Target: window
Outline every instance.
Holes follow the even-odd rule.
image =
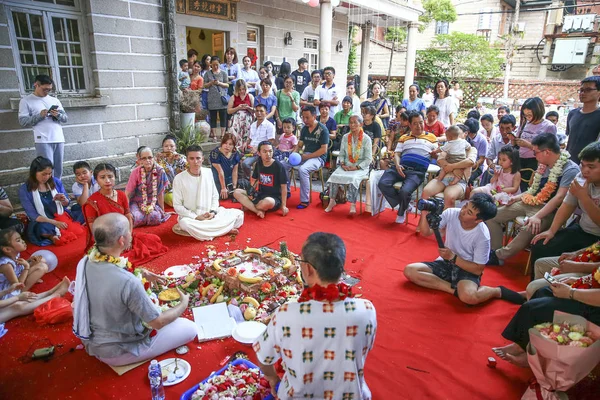
[[[260,64],[260,35],[259,28],[255,26],[248,26],[247,31],[247,54],[251,60],[251,66],[253,69],[257,69],[257,63]]]
[[[498,34],[503,35],[508,34],[513,18],[513,9],[510,7],[503,5],[502,5],[501,9],[502,13],[500,19],[499,26],[499,30]]]
[[[82,24],[78,13],[55,12],[16,8],[10,10],[9,25],[18,72],[21,78],[23,92],[32,92],[35,75],[44,74],[51,76],[55,83],[56,91],[60,93],[74,93],[89,92],[88,88],[81,31]],[[74,6],[74,0],[41,0],[45,3],[51,3],[60,6]]]
[[[307,59],[309,64],[309,69],[310,71],[318,69],[318,38],[304,37],[304,52],[303,57]]]
[[[449,28],[449,22],[436,21],[435,29],[435,33],[436,35],[443,34],[448,34]]]

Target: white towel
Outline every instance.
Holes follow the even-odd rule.
[[[78,264],[76,272],[74,301],[73,302],[73,333],[79,338],[83,340],[89,340],[92,334],[90,325],[89,304],[89,299],[87,291],[87,285],[85,273],[86,264],[88,260],[87,254]]]
[[[53,220],[54,216],[48,216],[45,211],[38,189],[32,191],[32,195],[35,207],[38,214],[42,216],[45,216]],[[55,201],[57,208],[57,214],[62,215],[64,211],[61,201]],[[51,192],[53,199],[58,193],[56,188],[52,188]],[[55,228],[56,236],[60,237],[60,230],[57,228]]]

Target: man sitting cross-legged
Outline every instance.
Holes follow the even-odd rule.
[[[236,189],[234,192],[234,197],[244,208],[253,212],[261,218],[265,218],[265,212],[270,211],[275,211],[281,208],[284,217],[289,211],[286,205],[287,197],[287,174],[282,164],[273,158],[273,145],[268,141],[263,141],[258,146],[258,151],[260,158],[255,165],[251,181],[252,188],[258,186],[255,193],[251,194],[242,189]]]
[[[489,255],[490,241],[489,231],[483,222],[495,216],[497,210],[493,198],[487,194],[479,193],[472,196],[469,202],[460,209],[456,208],[448,208],[441,215],[440,229],[446,228],[445,247],[439,249],[439,258],[432,262],[416,263],[406,266],[404,273],[407,279],[421,286],[446,292],[455,295],[463,302],[470,305],[476,305],[495,298],[501,298],[521,305],[524,300],[519,294],[501,286],[494,288],[480,285],[481,276]],[[433,232],[428,225],[420,232],[424,236],[430,236]]]
[[[73,331],[82,341],[88,354],[111,366],[120,366],[148,360],[193,340],[197,333],[196,325],[188,319],[178,318],[187,308],[190,295],[177,289],[181,302],[176,306],[162,313],[158,309],[149,298],[140,279],[127,270],[128,260],[120,255],[130,246],[132,238],[128,219],[121,214],[111,213],[98,217],[93,224],[93,233],[96,245],[78,264],[76,278]],[[142,269],[142,276],[152,283],[161,278],[157,275]],[[159,331],[155,336],[149,337],[152,329]],[[143,323],[147,324],[151,329],[144,327]]]
[[[241,227],[244,221],[244,213],[238,209],[227,209],[219,206],[219,193],[216,187],[211,168],[202,168],[203,156],[201,147],[197,145],[188,146],[186,154],[188,166],[187,170],[175,176],[173,183],[173,206],[178,215],[178,229],[198,240],[210,240],[228,233],[235,234],[239,233],[237,228]],[[178,234],[178,230],[173,229]]]
[[[376,312],[372,303],[364,299],[353,298],[346,285],[338,283],[344,271],[346,248],[340,237],[330,233],[317,232],[310,235],[302,248],[300,264],[302,276],[306,286],[297,302],[290,302],[281,306],[273,316],[266,330],[253,345],[261,368],[271,385],[273,395],[280,399],[314,398],[319,399],[371,399],[371,394],[364,377],[364,370],[367,354],[373,348],[377,326]],[[273,366],[280,358],[285,372],[276,394],[274,389],[280,380]]]

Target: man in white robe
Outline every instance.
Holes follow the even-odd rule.
[[[212,171],[208,168],[202,168],[203,154],[201,148],[195,144],[187,148],[188,169],[176,176],[173,182],[173,206],[178,215],[178,223],[173,229],[175,233],[191,236],[198,240],[212,240],[216,237],[230,233],[235,234],[239,233],[238,228],[242,226],[244,219],[244,213],[238,209],[227,209],[219,206],[219,193],[214,182]]]

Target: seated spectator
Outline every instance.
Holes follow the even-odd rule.
[[[166,135],[162,142],[162,152],[158,152],[156,155],[156,163],[163,168],[168,178],[168,183],[165,189],[164,203],[170,206],[173,206],[172,199],[173,198],[172,191],[172,183],[176,175],[180,173],[186,169],[186,156],[176,152],[177,144],[177,137],[170,135]]]
[[[88,232],[87,238],[86,251],[92,248],[94,244],[93,229],[94,224],[97,218],[105,214],[116,213],[123,215],[128,219],[132,233],[132,240],[131,245],[123,255],[128,258],[132,265],[139,266],[166,253],[168,249],[157,235],[137,231],[133,232],[134,221],[129,206],[129,201],[125,193],[115,189],[116,168],[112,165],[107,163],[101,163],[96,166],[94,170],[94,178],[98,182],[100,189],[89,197],[87,202],[83,207],[84,214]]]
[[[579,100],[584,106],[571,110],[567,117],[565,134],[568,136],[567,150],[570,154],[573,161],[578,164],[579,160],[577,157],[583,148],[590,143],[597,141],[600,135],[600,110],[598,104],[600,100],[600,76],[590,76],[582,80],[579,90]]]
[[[387,150],[380,163],[380,169],[385,170],[394,166],[394,151],[400,139],[404,135],[410,135],[410,125],[408,119],[408,114],[405,112],[400,112],[401,105],[396,108],[396,117],[389,122],[389,128],[387,134]]]
[[[544,133],[535,137],[532,142],[534,153],[538,162],[546,167],[536,172],[532,186],[527,192],[511,197],[507,205],[500,208],[496,217],[486,222],[491,234],[491,250],[489,263],[493,265],[503,265],[504,260],[508,259],[527,247],[536,235],[551,226],[552,221],[555,217],[554,213],[563,202],[571,183],[579,172],[577,165],[568,159],[568,153],[561,153],[556,136],[551,133]],[[529,219],[514,239],[502,248],[503,230],[502,225],[524,215]]]
[[[27,291],[43,277],[49,271],[49,267],[45,259],[41,256],[33,256],[27,260],[21,258],[21,253],[27,250],[27,245],[19,233],[13,228],[7,228],[0,231],[0,290],[4,290],[15,284],[23,284],[22,290]],[[10,297],[10,294],[5,297]]]
[[[254,190],[250,193],[243,189],[235,189],[234,194],[234,198],[242,205],[243,209],[247,209],[255,213],[259,218],[264,218],[267,211],[275,211],[281,208],[284,217],[289,211],[286,205],[288,191],[287,186],[288,176],[287,172],[281,163],[273,158],[273,144],[269,141],[262,141],[257,147],[260,157],[254,169],[251,179],[251,186]]]
[[[73,166],[73,170],[75,177],[75,181],[72,186],[72,192],[80,208],[86,203],[89,196],[99,190],[99,186],[93,176],[91,166],[85,161],[78,161]]]
[[[484,222],[495,216],[497,210],[493,200],[489,195],[480,193],[473,196],[461,209],[455,208],[448,208],[441,215],[440,229],[445,229],[445,239],[444,248],[439,248],[439,257],[433,262],[416,263],[407,265],[403,273],[408,280],[420,286],[445,292],[456,296],[465,304],[476,305],[498,297],[521,305],[524,300],[519,294],[501,286],[497,287],[480,286],[481,277],[488,259],[490,244],[490,237],[489,232]],[[426,237],[434,233],[427,224],[420,232]]]
[[[252,166],[260,157],[257,150],[260,143],[264,141],[270,141],[274,146],[276,133],[275,126],[265,119],[267,114],[266,107],[260,103],[255,109],[256,121],[250,125],[250,135],[242,146],[242,151],[253,155],[245,157],[242,163],[245,178],[250,180]]]
[[[301,273],[306,287],[298,301],[285,304],[276,311],[264,334],[259,336],[253,346],[261,369],[271,386],[273,395],[280,399],[296,397],[302,393],[307,397],[334,399],[371,399],[371,393],[364,379],[364,371],[367,354],[373,348],[377,327],[376,311],[369,300],[354,298],[346,285],[338,283],[343,274],[346,257],[346,248],[340,237],[330,233],[317,232],[310,235],[302,248]],[[284,374],[277,392],[275,388],[280,381],[273,365],[280,360],[286,360],[283,364]]]
[[[498,129],[498,133],[492,137],[488,145],[488,151],[486,157],[487,170],[483,173],[480,181],[480,185],[484,185],[488,184],[493,176],[501,149],[507,145],[511,145],[511,135],[514,135],[514,131],[516,126],[516,122],[515,117],[509,114],[501,117]]]
[[[4,188],[0,186],[0,229],[4,229],[12,227],[17,231],[22,234],[24,233],[24,225],[19,219],[11,217],[14,210],[9,198]]]
[[[356,202],[358,198],[360,185],[363,180],[368,178],[369,172],[369,166],[372,160],[371,140],[364,132],[362,128],[362,116],[353,114],[350,118],[350,132],[343,136],[338,159],[339,166],[330,177],[327,183],[330,190],[330,200],[325,212],[331,212],[336,204],[335,200],[338,192],[341,186],[347,186],[347,198],[350,203],[350,215],[356,214]]]
[[[354,114],[352,110],[353,106],[353,99],[349,96],[345,96],[342,101],[342,106],[341,110],[336,113],[334,119],[336,123],[337,127],[341,132],[339,133],[343,136],[349,129],[349,122],[350,116]]]
[[[250,125],[252,124],[254,111],[254,98],[252,94],[248,93],[248,88],[244,79],[241,78],[236,81],[233,94],[229,100],[227,108],[227,113],[231,116],[231,120],[229,132],[235,136],[237,142],[242,143],[248,138],[250,130]]]
[[[400,137],[394,153],[394,167],[385,171],[378,184],[379,189],[393,209],[398,205],[397,223],[404,223],[409,207],[412,194],[424,181],[431,158],[431,153],[438,147],[436,137],[432,134],[423,132],[424,121],[421,113],[409,113],[410,134]],[[399,191],[393,187],[396,182],[402,182],[402,186]]]
[[[277,110],[277,99],[272,90],[272,82],[267,78],[260,81],[260,86],[262,91],[255,96],[254,103],[255,108],[260,104],[264,105],[266,109],[266,119],[273,124],[275,124],[275,118]]]
[[[406,108],[407,112],[416,111],[420,113],[425,117],[426,112],[426,108],[425,104],[422,99],[418,98],[419,91],[419,87],[416,83],[409,86],[409,98],[402,101],[402,105]]]
[[[178,229],[198,240],[212,240],[216,237],[228,234],[239,234],[238,228],[242,226],[244,219],[244,213],[237,209],[226,209],[219,206],[219,193],[212,175],[207,168],[202,168],[203,158],[202,149],[197,145],[192,145],[187,148],[188,168],[175,178],[173,185],[173,206],[178,215]]]
[[[374,159],[376,159],[382,146],[382,142],[383,130],[381,126],[375,119],[377,115],[375,107],[371,105],[365,106],[361,105],[361,113],[364,121],[363,126],[363,131],[368,135],[371,140],[372,146],[372,152]]]
[[[446,134],[447,142],[440,148],[434,151],[437,155],[442,152],[446,153],[446,160],[450,163],[457,163],[467,159],[468,153],[472,147],[465,139],[459,138],[462,132],[458,127],[453,125],[447,129]],[[456,169],[446,178],[446,171],[441,170],[436,179],[440,180],[442,182],[447,186],[456,185],[461,179],[468,180],[471,175],[471,167],[463,169]]]
[[[77,238],[77,235],[83,233],[82,227],[78,224],[83,222],[83,216],[80,212],[76,217],[68,208],[70,202],[66,191],[61,181],[53,176],[53,165],[49,159],[39,156],[32,161],[27,181],[19,188],[19,199],[29,219],[26,235],[28,240],[32,243],[39,246],[46,246],[51,244],[62,245]]]
[[[494,125],[494,117],[490,114],[484,114],[480,119],[481,128],[478,133],[483,135],[486,139],[488,143],[491,142],[492,138],[498,134],[498,127]]]
[[[560,255],[565,252],[573,251],[579,248],[590,245],[600,239],[600,210],[598,206],[600,202],[600,142],[593,142],[584,148],[579,155],[581,169],[581,173],[573,180],[567,193],[555,216],[549,229],[539,234],[532,240],[531,261],[532,265],[540,258]],[[577,208],[581,209],[581,217],[578,223],[573,223],[564,229],[560,229],[573,214]]]
[[[221,199],[227,199],[233,191],[238,185],[238,171],[241,160],[241,155],[236,149],[235,137],[229,133],[225,133],[221,141],[221,145],[210,152],[209,159],[211,164],[212,174],[217,190]]]
[[[422,96],[422,99],[427,109],[432,105],[433,105],[434,99],[434,95],[432,91],[431,85],[427,85],[425,88],[425,92]]]
[[[327,156],[327,150],[329,142],[329,132],[326,126],[318,121],[316,115],[316,108],[309,106],[302,109],[302,118],[304,123],[298,144],[298,149],[305,149],[301,157],[301,163],[297,168],[300,181],[300,204],[296,207],[299,209],[307,208],[309,204],[310,176],[313,172],[323,167]],[[287,176],[289,176],[292,165],[288,162],[283,161],[283,165],[286,171]]]
[[[443,123],[438,120],[439,109],[436,105],[431,105],[426,111],[426,115],[427,119],[424,123],[424,132],[431,133],[437,137],[440,142],[446,141],[446,138],[444,134],[446,129]]]
[[[130,176],[125,191],[126,196],[129,200],[129,206],[133,219],[133,227],[158,225],[166,221],[171,215],[164,212],[164,195],[169,182],[168,178],[163,168],[154,161],[152,150],[146,146],[141,146],[137,151],[137,158],[141,165],[133,169]]]
[[[282,122],[283,129],[283,133],[279,139],[279,143],[277,147],[278,158],[276,157],[279,161],[283,160],[289,157],[292,152],[297,152],[298,148],[298,139],[295,134],[296,128],[296,121],[292,118],[288,118]]]
[[[319,106],[319,117],[318,121],[322,124],[325,125],[329,132],[329,136],[330,142],[335,140],[336,136],[337,128],[337,124],[334,118],[330,117],[329,109],[329,105],[326,103],[321,103]]]
[[[311,106],[315,106],[315,94],[319,87],[322,78],[320,70],[314,70],[311,74],[311,81],[309,85],[305,88],[301,94],[300,103],[301,107]]]
[[[555,282],[550,287],[543,287],[537,290],[530,300],[522,305],[502,333],[502,337],[514,343],[501,347],[493,348],[493,350],[500,358],[520,367],[529,367],[526,350],[529,340],[529,329],[538,324],[553,321],[555,310],[585,317],[590,323],[600,324],[600,289],[578,289],[570,287],[578,278],[566,278],[559,282]],[[595,279],[591,275],[589,279]]]
[[[477,120],[468,118],[464,125],[468,127],[467,136],[467,140],[477,151],[477,156],[475,164],[472,168],[472,172],[470,177],[468,180],[468,185],[470,186],[474,185],[475,181],[480,177],[483,172],[484,164],[487,153],[488,145],[486,138],[483,134],[479,133],[479,124]]]
[[[478,121],[481,117],[481,115],[479,111],[474,109],[472,110],[470,110],[467,114],[467,119],[473,118],[474,119]]]
[[[180,296],[180,303],[172,308],[161,313],[150,299],[140,279],[121,265],[128,260],[121,255],[130,245],[132,240],[130,223],[125,216],[115,213],[110,213],[96,218],[93,228],[93,234],[96,244],[89,255],[84,256],[77,266],[75,294],[73,304],[73,332],[82,342],[88,354],[111,366],[121,366],[154,358],[167,351],[180,346],[193,340],[197,334],[197,328],[194,322],[184,318],[177,318],[188,308],[189,294],[177,289]],[[142,268],[142,277],[152,284],[163,278]],[[150,338],[151,330],[158,330],[157,334]]]
[[[493,176],[489,184],[476,188],[471,191],[471,195],[478,193],[485,193],[493,197],[496,202],[503,203],[503,199],[507,199],[508,195],[516,195],[520,193],[520,184],[521,180],[520,173],[519,155],[518,150],[509,145],[502,148],[498,157],[498,165],[493,172]]]

